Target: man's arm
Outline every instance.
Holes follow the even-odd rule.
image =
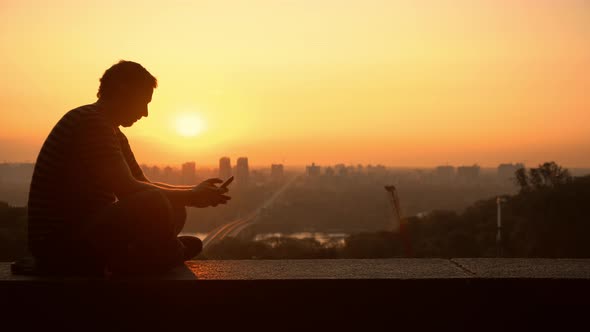
[[[195,186],[179,185],[173,185],[165,183],[157,182],[153,182],[148,179],[146,178],[148,177],[143,176],[143,177],[140,181],[152,184],[161,188],[166,189],[193,189],[194,187]]]
[[[162,192],[173,204],[178,205],[202,207],[213,206],[224,204],[231,198],[222,194],[228,191],[217,187],[214,183],[221,183],[220,179],[213,179],[206,181],[191,189],[173,188],[162,188],[150,183],[139,181],[145,176],[136,161],[125,137],[120,130],[114,129],[112,125],[108,120],[97,113],[93,116],[80,122],[77,128],[77,140],[80,152],[78,155],[80,166],[89,169],[91,180],[105,185],[112,190],[119,199],[137,192],[156,189]]]
[[[150,182],[139,181],[133,175],[122,154],[121,158],[117,158],[109,169],[105,171],[105,179],[111,186],[117,197],[121,197],[141,191],[155,189],[162,191],[173,204],[188,206],[204,207],[211,206],[215,206],[219,204],[225,204],[230,198],[222,194],[228,191],[216,187],[214,183],[221,182],[221,180],[206,181],[197,187],[185,186],[161,187]]]

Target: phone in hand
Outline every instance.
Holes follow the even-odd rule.
[[[234,180],[234,176],[230,176],[232,177],[229,177],[226,181],[221,184],[220,188],[227,188],[228,185]]]

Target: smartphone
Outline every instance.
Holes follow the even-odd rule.
[[[220,188],[227,188],[228,185],[234,180],[234,176],[229,177],[223,184],[221,184]]]

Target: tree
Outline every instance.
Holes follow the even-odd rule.
[[[529,191],[530,189],[530,185],[528,179],[527,173],[526,172],[526,168],[522,167],[518,169],[517,169],[515,173],[515,181],[517,185],[521,188],[521,191]]]
[[[563,168],[554,162],[546,162],[540,165],[536,168],[530,168],[527,175],[526,168],[519,168],[515,173],[515,178],[516,182],[520,187],[522,192],[541,189],[541,188],[554,187],[560,184],[568,183],[572,181],[572,177],[567,169]]]

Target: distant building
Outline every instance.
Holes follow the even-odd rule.
[[[172,168],[173,167],[167,166],[163,169],[162,180],[165,182],[170,183],[174,183],[174,172]]]
[[[367,174],[373,176],[382,176],[386,174],[387,172],[387,168],[383,165],[379,164],[374,166],[369,164],[367,167]]]
[[[195,184],[196,180],[196,166],[195,162],[187,162],[183,164],[182,163],[181,180],[183,184]]]
[[[248,158],[246,157],[241,157],[237,159],[236,170],[236,184],[239,186],[243,187],[248,185],[249,181],[249,171]]]
[[[141,168],[143,173],[146,175],[151,171],[151,167],[146,164],[140,164],[140,168]]]
[[[513,164],[511,163],[506,163],[504,164],[500,164],[497,169],[497,174],[499,179],[504,180],[508,180],[515,177],[515,172],[520,168],[524,168],[524,164],[520,163]]]
[[[284,175],[284,168],[283,164],[272,164],[271,167],[271,179],[274,181],[280,181],[283,179]]]
[[[451,182],[455,176],[455,167],[447,165],[443,165],[445,166],[437,166],[434,171],[434,180],[438,182]]]
[[[150,174],[154,179],[161,180],[161,170],[157,165],[156,167],[155,165],[151,167]]]
[[[346,167],[348,174],[352,175],[356,173],[355,172],[356,168],[353,166],[351,165]]]
[[[326,167],[325,171],[325,175],[328,176],[333,176],[335,175],[335,171],[334,168],[330,167]]]
[[[334,167],[337,174],[341,176],[345,176],[348,175],[348,170],[345,164],[339,163],[341,164],[336,164]]]
[[[357,164],[356,168],[356,172],[360,174],[362,174],[364,172],[364,168],[362,164]]]
[[[476,165],[468,166],[459,166],[457,169],[457,177],[462,181],[467,182],[474,181],[478,179],[480,174],[480,166]]]
[[[306,171],[308,176],[319,176],[321,172],[321,167],[316,165],[314,164],[316,163],[311,163],[313,164],[306,167]]]
[[[232,171],[231,162],[229,157],[223,157],[219,159],[219,177],[224,180],[228,178],[232,175]]]

